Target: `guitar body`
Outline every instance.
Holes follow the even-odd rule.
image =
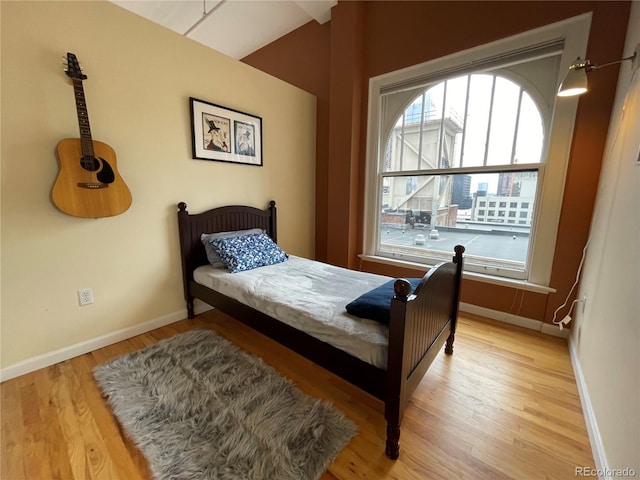
[[[52,199],[57,208],[72,216],[88,218],[99,218],[119,215],[127,210],[132,202],[132,196],[127,186],[117,170],[116,155],[113,149],[108,145],[102,142],[91,140],[93,148],[93,155],[83,155],[82,140],[78,139],[64,139],[59,142],[56,149],[60,169],[52,191]]]

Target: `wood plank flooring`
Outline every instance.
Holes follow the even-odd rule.
[[[460,319],[453,356],[438,355],[413,397],[402,424],[400,459],[394,462],[384,456],[385,426],[382,403],[301,357],[217,311],[209,311],[191,320],[182,321],[3,383],[1,389],[1,475],[2,480],[151,479],[146,461],[111,414],[90,373],[94,366],[192,328],[203,327],[215,330],[249,352],[256,354],[293,381],[307,394],[330,400],[359,426],[360,432],[341,453],[322,478],[326,480],[369,479],[574,479],[576,466],[595,468],[567,347],[566,341],[532,331],[466,315]]]

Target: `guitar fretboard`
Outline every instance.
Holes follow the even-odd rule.
[[[92,139],[88,115],[83,87],[82,80],[74,78],[73,83],[80,134],[83,157],[91,158],[94,156],[94,152]]]

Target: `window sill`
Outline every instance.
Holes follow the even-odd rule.
[[[502,286],[544,294],[555,293],[556,289],[546,286],[532,283],[522,280],[513,279],[472,272],[463,272],[463,278],[474,281]],[[432,266],[409,261],[397,260],[384,257],[364,254],[358,254],[360,260],[400,267],[423,271],[427,268],[431,268]]]

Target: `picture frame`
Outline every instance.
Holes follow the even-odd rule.
[[[257,116],[191,97],[190,102],[193,159],[227,162],[258,166],[263,166],[262,143],[262,118]]]

